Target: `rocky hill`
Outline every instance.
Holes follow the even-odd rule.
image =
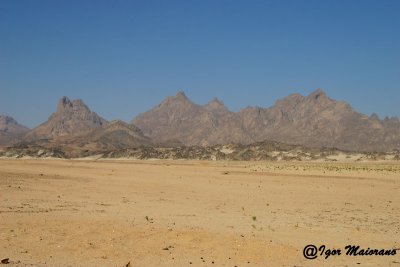
[[[400,160],[400,151],[394,151],[389,153],[379,152],[366,152],[362,153],[346,151],[330,148],[309,148],[298,145],[290,145],[282,143],[270,141],[260,142],[247,145],[235,144],[208,146],[198,146],[188,147],[186,146],[174,147],[148,146],[126,147],[120,149],[110,146],[108,140],[103,148],[97,141],[91,142],[83,142],[81,146],[76,143],[68,144],[53,143],[52,140],[41,140],[33,143],[21,143],[16,146],[0,149],[0,157],[5,157],[20,158],[27,157],[44,158],[48,157],[57,158],[77,158],[88,157],[88,159],[102,159],[112,158],[137,159],[141,160],[146,159],[164,159],[175,160],[179,159],[196,160],[227,160],[250,161],[317,161],[332,162],[337,161],[346,162],[387,160],[390,161],[396,161]]]
[[[128,124],[119,120],[115,120],[110,122],[103,127],[95,129],[85,134],[68,139],[65,143],[79,147],[80,149],[96,151],[103,150],[115,150],[127,148],[133,148],[146,146],[146,147],[154,145],[150,138],[144,136],[141,130],[137,127],[132,124]]]
[[[20,124],[11,117],[10,116],[0,115],[0,146],[6,146],[14,144],[20,141],[21,139],[29,130],[28,128]]]

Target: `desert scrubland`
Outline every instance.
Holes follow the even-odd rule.
[[[321,256],[314,260],[306,260],[303,255],[305,245],[325,245],[327,249],[342,249],[349,244],[374,249],[400,249],[400,164],[395,162],[284,162],[261,162],[130,160],[102,160],[0,159],[0,259],[9,259],[9,266],[291,266],[400,266],[400,251],[394,256],[332,256],[327,259]]]

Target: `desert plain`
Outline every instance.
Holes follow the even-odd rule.
[[[393,256],[332,256],[327,259],[321,256],[314,260],[307,260],[303,255],[304,246],[312,244],[318,246],[325,245],[327,249],[343,249],[348,245],[357,245],[363,248],[380,249],[400,249],[400,164],[395,162],[260,162],[157,160],[87,160],[27,159],[0,159],[0,259],[9,259],[7,266],[232,266],[400,266],[400,250]]]

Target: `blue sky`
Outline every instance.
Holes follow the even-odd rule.
[[[107,1],[93,0],[41,1],[0,0],[0,114],[8,114],[31,128],[46,120],[54,110],[60,97],[81,98],[93,110],[107,119],[117,118],[129,121],[136,115],[153,107],[166,97],[182,90],[195,102],[203,105],[215,96],[223,100],[231,110],[236,111],[249,105],[267,107],[273,105],[276,100],[294,92],[308,94],[320,87],[332,98],[349,102],[355,109],[368,115],[374,112],[381,116],[400,116],[400,1],[336,0],[248,1],[196,0],[174,1]]]

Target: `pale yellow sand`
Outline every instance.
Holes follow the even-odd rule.
[[[0,160],[0,259],[9,258],[13,266],[124,266],[129,262],[134,266],[337,266],[400,266],[400,250],[395,257],[331,257],[327,260],[320,258],[311,262],[303,257],[303,249],[307,244],[325,245],[329,248],[343,248],[348,244],[360,245],[366,248],[400,248],[400,167],[398,163],[366,163],[358,164],[294,163],[158,161]]]

